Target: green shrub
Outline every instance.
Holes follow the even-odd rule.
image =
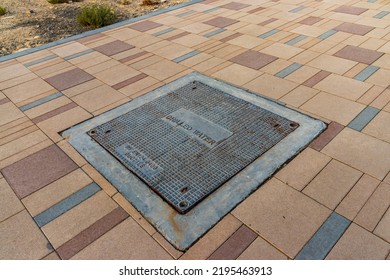
[[[95,27],[93,28],[98,28],[113,23],[116,18],[116,15],[113,9],[109,5],[105,4],[100,4],[96,3],[85,6],[81,8],[81,12],[77,16],[77,20],[81,25]]]
[[[0,7],[0,16],[5,15],[7,11],[5,7],[1,6]]]

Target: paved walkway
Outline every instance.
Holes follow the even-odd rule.
[[[352,1],[330,0],[246,0],[234,2],[230,0],[208,0],[153,16],[142,20],[0,62],[0,259],[208,259],[390,259],[390,3],[384,0]],[[193,71],[217,78],[279,100],[288,106],[323,120],[329,124],[328,129],[314,142],[259,189],[224,218],[186,252],[177,251],[134,209],[120,193],[72,148],[58,132],[118,106]]]

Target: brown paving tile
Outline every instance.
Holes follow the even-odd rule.
[[[167,40],[172,41],[176,39],[178,39],[187,35],[192,34],[189,32],[185,31],[180,33],[167,38]]]
[[[287,260],[287,256],[282,253],[262,238],[260,237],[259,237],[236,259],[241,260]]]
[[[252,14],[257,12],[260,11],[264,10],[266,8],[262,7],[259,7],[252,10],[246,12]]]
[[[220,8],[224,8],[234,10],[240,10],[244,8],[248,7],[251,5],[235,2],[230,2],[230,3],[220,6]]]
[[[374,29],[374,27],[363,25],[352,23],[343,23],[333,28],[333,29],[337,31],[340,31],[357,35],[361,35],[362,36],[366,34]]]
[[[211,25],[216,27],[223,28],[238,22],[238,20],[236,20],[224,17],[217,17],[215,18],[214,18],[204,22],[203,23]]]
[[[146,260],[150,259],[159,260],[172,259],[172,257],[150,236],[132,219],[128,218],[117,226],[109,231],[94,242],[72,257],[72,259],[84,260],[88,259],[129,260]]]
[[[77,165],[60,149],[55,144],[40,151],[1,170],[2,173],[19,198],[23,198],[37,190],[58,179],[76,169]]]
[[[41,259],[42,260],[60,260],[60,258],[55,251],[53,252]]]
[[[145,51],[140,51],[142,52],[139,52],[135,54],[128,56],[119,60],[119,62],[124,63],[128,62],[129,61],[133,60],[149,53]]]
[[[359,179],[362,175],[361,172],[346,165],[337,161],[332,160],[309,184],[303,191],[305,194],[331,209],[335,209],[337,206]]]
[[[121,52],[134,48],[135,47],[131,45],[119,40],[117,40],[94,48],[94,50],[95,50],[105,55],[110,56],[114,55]]]
[[[46,81],[58,90],[61,91],[72,87],[88,81],[94,79],[94,77],[93,76],[78,68],[76,68],[57,75],[51,77],[46,79]]]
[[[101,33],[98,33],[90,36],[89,36],[78,39],[77,42],[85,44],[83,43],[85,43],[95,40],[100,39],[104,37],[105,37],[107,36]]]
[[[25,209],[4,178],[0,175],[0,222],[4,221],[5,220],[15,214]]]
[[[344,129],[344,126],[336,122],[331,122],[328,126],[325,131],[320,134],[309,146],[309,147],[318,151],[320,151],[335,137]]]
[[[233,215],[257,232],[257,233],[292,259],[296,255],[319,228],[330,214],[330,210],[316,202],[300,192],[273,178],[266,183],[241,204],[233,211]]]
[[[390,205],[390,184],[382,182],[375,191],[361,210],[356,217],[354,221],[356,223],[368,230],[373,231],[380,221]]]
[[[363,8],[352,6],[343,5],[333,10],[333,12],[345,13],[348,14],[355,15],[359,15],[368,10],[369,9]]]
[[[62,259],[69,259],[93,242],[110,230],[117,225],[126,219],[129,215],[120,206],[102,218],[97,221],[89,227],[62,245],[56,250],[59,255]]]
[[[312,25],[322,20],[323,18],[312,16],[310,16],[306,18],[298,22],[298,23],[308,25]]]
[[[302,190],[324,167],[328,164],[331,158],[310,148],[307,148],[302,152],[275,175],[275,177],[298,190]]]
[[[229,60],[231,61],[238,64],[255,69],[257,70],[274,61],[277,59],[276,57],[258,52],[250,50],[247,51],[232,58]]]
[[[258,24],[258,25],[263,26],[264,26],[270,23],[277,21],[279,19],[274,18],[270,18],[270,19],[264,21]]]
[[[237,231],[208,258],[210,260],[232,260],[237,259],[240,255],[258,236],[258,235],[246,226],[242,225]]]
[[[3,98],[1,99],[0,100],[0,105],[6,104],[7,103],[11,101],[7,98]]]
[[[138,31],[143,32],[156,28],[162,26],[162,24],[147,20],[144,21],[130,25],[129,28],[134,29]]]
[[[330,252],[326,258],[330,260],[384,260],[388,254],[390,250],[390,244],[386,242],[378,237],[355,224],[353,222]]]
[[[29,259],[33,260],[42,258],[52,251],[48,246],[48,241],[27,212],[28,211],[23,211],[0,223],[0,259],[7,260],[18,260]]]
[[[345,46],[345,47],[334,54],[334,56],[335,56],[355,61],[367,64],[371,64],[383,55],[384,53],[366,49],[358,47],[352,46]]]
[[[118,90],[129,85],[138,81],[142,79],[147,77],[147,75],[143,73],[142,73],[138,75],[128,79],[124,81],[114,85],[111,87],[113,88],[117,90]]]
[[[374,234],[375,234],[390,243],[390,208],[389,208],[375,229]]]
[[[65,105],[54,110],[48,112],[32,119],[33,122],[37,124],[38,123],[46,120],[50,118],[65,112],[74,108],[78,106],[76,103],[72,102]]]

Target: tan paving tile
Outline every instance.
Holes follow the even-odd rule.
[[[9,260],[14,259],[18,260],[29,259],[34,260],[42,258],[52,251],[48,248],[48,241],[39,229],[35,223],[26,211],[23,211],[10,218],[0,224],[0,234],[1,238],[0,241],[0,259],[5,259]]]
[[[180,251],[173,247],[160,233],[156,232],[152,237],[171,255],[174,259],[179,259],[183,254],[184,253]]]
[[[364,105],[353,102],[324,92],[321,92],[300,107],[302,109],[330,120],[335,121],[345,126],[357,116],[365,107]]]
[[[336,212],[342,215],[350,220],[353,220],[375,190],[379,184],[380,181],[366,174],[364,174],[359,180],[356,184],[342,201],[336,209]]]
[[[94,74],[94,76],[108,85],[112,86],[130,78],[140,74],[140,72],[126,65],[120,64],[110,68]]]
[[[314,87],[323,91],[331,93],[344,98],[352,100],[356,100],[364,94],[371,86],[370,84],[341,76],[333,74],[331,74],[318,83]]]
[[[177,44],[172,43],[167,46],[158,49],[153,51],[155,54],[165,58],[169,60],[172,60],[179,57],[191,52],[194,49]]]
[[[330,252],[326,258],[326,259],[341,260],[384,260],[386,257],[390,250],[390,244],[382,240],[373,234],[353,223],[346,231]]]
[[[291,62],[286,60],[282,59],[279,58],[269,63],[264,66],[262,64],[258,65],[259,69],[261,69],[261,71],[269,74],[274,75],[279,72],[291,65]],[[263,58],[265,59],[261,59],[261,62],[266,62],[265,57]],[[253,64],[259,64],[259,62],[258,61],[254,61]],[[270,58],[274,58],[275,59],[274,57],[270,56]],[[267,56],[269,55],[265,55],[263,56]],[[267,63],[269,61],[268,59]]]
[[[376,115],[362,131],[362,132],[370,135],[374,137],[390,143],[390,129],[389,125],[390,121],[390,113],[382,111],[377,115]]]
[[[390,207],[382,218],[377,226],[374,231],[374,235],[375,234],[390,243]]]
[[[380,109],[384,108],[386,105],[390,103],[390,88],[385,90],[369,105],[371,106]]]
[[[42,230],[48,238],[52,245],[57,248],[69,240],[101,218],[116,208],[117,204],[112,200],[102,191],[101,191],[96,194],[82,203],[78,205],[59,217],[42,227]]]
[[[34,73],[30,73],[32,72],[20,76],[1,82],[0,83],[0,90],[3,90],[8,88],[13,87],[19,84],[25,83],[25,82],[33,80],[39,77]]]
[[[381,68],[372,75],[366,80],[366,82],[381,86],[386,87],[388,87],[390,84],[390,70]]]
[[[186,35],[177,39],[173,40],[173,42],[189,47],[193,47],[208,41],[208,39],[202,36],[195,34],[189,34],[187,35]]]
[[[288,93],[287,95],[283,96],[280,100],[285,103],[292,106],[297,108],[299,107],[310,99],[314,97],[319,91],[315,89],[314,89],[301,85],[296,88]]]
[[[242,203],[233,211],[233,215],[255,230],[259,235],[291,258],[295,256],[318,229],[330,214],[330,211],[310,198],[288,186],[276,179],[271,179],[258,190]]]
[[[382,156],[390,153],[390,147],[387,143],[372,137],[348,128],[346,128],[336,136],[322,151],[324,153],[363,172],[381,180],[386,176],[390,169],[390,157]]]
[[[1,68],[0,69],[0,82],[2,82],[8,80],[27,74],[31,73],[30,72],[27,68],[22,65],[18,63],[19,64],[14,64],[7,67]]]
[[[257,71],[247,67],[236,64],[233,64],[213,74],[213,77],[230,82],[231,83],[239,85],[242,85],[254,79],[260,75],[261,73]]]
[[[1,179],[0,180],[0,223],[15,214],[25,209],[15,194],[4,178],[3,178]],[[1,228],[1,223],[0,226]]]
[[[326,165],[330,162],[331,158],[325,155],[310,148],[307,148],[302,152],[281,170],[275,175],[276,178],[298,190],[302,190]]]
[[[167,60],[163,60],[161,61],[141,69],[141,71],[148,75],[161,81],[166,79],[179,73],[187,69],[186,67]]]
[[[385,88],[378,86],[373,86],[361,97],[356,101],[358,102],[367,105],[368,105],[376,99],[385,89]]]
[[[93,52],[88,54],[87,54],[70,60],[72,64],[76,65],[78,68],[83,69],[87,69],[98,65],[103,63],[107,61],[114,61],[109,57],[104,55],[98,52]]]
[[[198,241],[186,251],[180,259],[183,260],[202,260],[206,259],[220,246],[243,224],[229,213],[216,225]]]
[[[251,49],[264,43],[264,40],[260,38],[253,36],[243,34],[245,35],[240,36],[229,41],[229,44],[231,44],[243,47],[249,49]]]
[[[109,196],[112,196],[117,193],[117,192],[116,188],[111,185],[104,177],[89,164],[87,164],[82,167],[82,168],[87,174],[88,176],[92,178],[92,180],[96,182]]]
[[[132,259],[136,260],[143,259],[153,259],[160,260],[173,258],[150,236],[132,219],[129,218],[120,224],[75,255],[72,259],[76,259],[80,260],[87,259],[120,259],[127,260]]]
[[[66,45],[61,45],[60,47],[52,48],[51,51],[52,52],[61,57],[65,57],[71,55],[84,51],[89,50],[86,46],[78,42],[73,42]]]
[[[362,175],[362,173],[346,165],[334,160],[332,160],[309,184],[303,191],[307,195],[324,205],[331,209],[335,209],[342,200],[359,179]]]
[[[296,83],[267,74],[263,74],[263,75],[255,79],[243,86],[249,89],[260,94],[268,96],[275,99],[279,99],[280,98],[298,86]]]
[[[390,69],[390,54],[385,53],[384,55],[379,58],[379,59],[372,63],[372,65],[385,68],[388,69]]]
[[[41,79],[38,78],[19,85],[13,87],[8,89],[3,90],[4,94],[11,100],[15,103],[17,103],[32,97],[36,96],[54,89],[53,87]]]
[[[302,52],[304,50],[299,48],[279,43],[275,43],[270,46],[263,49],[262,50],[264,53],[285,59],[289,59]]]
[[[92,181],[81,169],[77,169],[72,172],[57,180],[43,188],[22,199],[23,203],[31,215],[35,216],[79,190],[92,182]]]
[[[357,64],[357,62],[325,54],[322,54],[308,63],[307,65],[309,65],[317,68],[323,70],[342,75],[350,69]]]
[[[1,105],[0,106],[0,126],[2,126],[13,121],[20,119],[24,117],[24,115],[13,103],[9,102]]]
[[[103,82],[97,79],[93,79],[93,80],[83,83],[62,91],[62,93],[68,97],[73,97],[79,94],[89,90],[93,89],[102,85],[103,85]]]
[[[240,260],[287,260],[287,256],[282,253],[262,238],[258,237],[237,259]]]
[[[354,221],[356,223],[368,230],[373,231],[390,205],[390,184],[382,182],[375,191],[361,210],[356,217]]]
[[[43,258],[40,260],[61,260],[59,256],[58,256],[56,252],[53,252]]]
[[[296,83],[301,84],[303,83],[313,76],[319,72],[320,72],[320,70],[315,68],[304,65],[292,73],[285,77],[285,79],[292,81]]]

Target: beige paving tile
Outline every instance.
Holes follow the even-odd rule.
[[[151,77],[147,77],[145,78],[140,80],[127,86],[120,89],[118,90],[123,93],[127,96],[132,96],[140,91],[145,89],[149,87],[158,83],[160,82],[158,80]]]
[[[29,81],[33,80],[39,77],[34,73],[30,73],[32,72],[20,76],[1,82],[0,83],[0,90],[3,90]]]
[[[303,191],[307,195],[324,205],[331,209],[335,209],[337,206],[346,195],[359,179],[362,175],[362,173],[344,164],[334,160],[332,160],[309,184]]]
[[[291,65],[291,62],[283,59],[277,59],[272,62],[260,68],[262,72],[268,73],[269,74],[274,75],[279,72]]]
[[[260,75],[261,73],[257,71],[247,67],[236,64],[233,64],[213,74],[213,77],[238,85],[242,85],[254,79]]]
[[[328,30],[323,30],[325,29],[321,28],[314,26],[300,25],[300,26],[292,30],[292,32],[312,37],[317,37],[326,32]]]
[[[362,131],[362,132],[370,135],[374,137],[390,143],[390,113],[382,111],[377,115],[376,115]]]
[[[307,148],[302,152],[288,164],[275,175],[276,178],[300,191],[330,162],[331,158],[325,155],[310,148]]]
[[[193,47],[197,45],[201,44],[208,41],[208,39],[202,36],[195,34],[189,34],[187,35],[186,35],[177,39],[173,40],[173,42],[189,47]]]
[[[386,54],[382,55],[379,59],[372,63],[372,65],[385,68],[388,69],[390,69],[390,54],[384,53]]]
[[[227,42],[230,44],[231,44],[243,47],[244,48],[251,49],[264,43],[264,40],[260,38],[253,36],[243,34],[245,35],[240,36],[229,41]]]
[[[87,174],[88,176],[92,178],[92,180],[96,182],[109,196],[112,196],[117,193],[117,191],[115,187],[108,181],[97,171],[89,164],[87,164],[82,167],[82,168]]]
[[[275,99],[279,99],[280,98],[298,86],[296,83],[283,79],[267,74],[263,74],[263,75],[255,79],[243,86],[249,89],[260,94],[268,96]]]
[[[223,59],[215,57],[213,57],[209,59],[196,65],[192,67],[193,69],[200,72],[204,72],[213,68],[223,63],[224,61]]]
[[[11,88],[3,90],[4,94],[11,100],[15,103],[17,103],[27,99],[38,95],[43,93],[54,89],[53,87],[44,81],[42,79],[38,78],[19,85],[17,85]]]
[[[160,233],[156,232],[152,237],[171,255],[174,259],[179,259],[183,254],[184,253],[180,251],[173,247]]]
[[[15,194],[4,178],[3,178],[1,179],[0,180],[0,223],[15,214],[25,209]]]
[[[121,64],[109,68],[100,72],[94,74],[94,76],[108,85],[112,86],[125,80],[140,74],[140,72],[126,65]]]
[[[166,79],[179,73],[187,69],[186,67],[167,60],[163,60],[156,63],[141,69],[141,71],[150,76],[161,81]]]
[[[117,226],[75,255],[72,259],[78,260],[95,259],[102,260],[100,259],[117,260],[121,259],[126,260],[154,259],[156,260],[173,259],[158,243],[141,228],[132,218],[128,218]]]
[[[356,80],[333,74],[331,74],[315,85],[314,87],[323,91],[351,100],[356,100],[360,97],[367,91],[368,91],[371,86],[370,84]]]
[[[69,240],[101,218],[116,208],[117,204],[106,194],[102,190],[82,203],[78,205],[54,220],[42,227],[42,230],[50,241],[54,248],[57,248]]]
[[[390,243],[390,207],[382,218],[377,226],[374,231],[374,235],[375,234]]]
[[[39,128],[45,132],[53,141],[57,142],[62,140],[62,137],[57,133],[64,130],[91,117],[91,114],[90,114],[80,107],[76,107],[63,113],[41,122],[37,124]]]
[[[311,113],[315,114],[330,120],[335,121],[345,126],[349,124],[365,107],[364,105],[335,96],[324,92],[321,92],[300,107],[300,108]]]
[[[243,224],[229,213],[216,225],[198,241],[193,245],[183,255],[180,259],[183,260],[202,260],[206,259],[220,246]]]
[[[68,174],[54,182],[39,190],[33,193],[22,200],[23,203],[31,215],[31,216],[35,216],[79,190],[92,182],[92,180],[80,169],[76,169],[76,170]]]
[[[388,254],[390,250],[390,244],[382,240],[373,234],[353,223],[346,231],[330,252],[326,258],[326,259],[341,260],[384,260]]]
[[[70,103],[72,101],[65,96],[61,96],[61,97],[55,99],[51,101],[44,103],[43,104],[28,110],[24,112],[30,119],[33,119],[39,116],[66,105]]]
[[[78,68],[83,69],[91,68],[107,61],[113,61],[111,58],[98,52],[93,52],[70,60],[72,64],[77,65]]]
[[[191,33],[198,34],[205,32],[214,28],[214,27],[207,24],[195,22],[181,27],[182,30],[186,31]]]
[[[237,259],[240,260],[287,260],[287,256],[282,253],[262,238],[258,237]]]
[[[85,92],[76,96],[76,97],[72,98],[74,102],[88,111],[93,112],[98,110],[112,103],[114,103],[126,97],[125,95],[121,93],[106,85],[103,85]]]
[[[10,102],[0,105],[0,126],[2,126],[13,121],[24,117],[24,115],[13,103]]]
[[[285,59],[289,59],[302,52],[304,50],[303,49],[279,43],[275,43],[270,46],[263,49],[262,48],[262,52],[277,57]]]
[[[390,103],[390,88],[385,90],[370,104],[373,107],[380,109],[384,108],[384,107]]]
[[[53,252],[51,253],[40,260],[60,260],[60,258],[57,254],[56,252]]]
[[[102,72],[107,70],[108,72],[110,69],[111,68],[122,64],[119,62],[113,59],[108,59],[110,60],[106,60],[103,62],[95,64],[93,64],[87,68],[88,67],[83,67],[83,68],[78,65],[79,68],[83,69],[90,74],[93,75],[97,73]],[[124,64],[123,66],[125,66]]]
[[[2,68],[0,68],[0,82],[2,82],[8,80],[27,74],[31,73],[30,72],[27,68],[22,65],[18,63],[19,64],[15,64]]]
[[[287,104],[297,108],[299,107],[310,99],[314,97],[319,91],[315,89],[311,88],[301,85],[291,91],[280,99],[281,101],[286,103]]]
[[[322,54],[308,63],[308,65],[315,67],[319,69],[338,74],[342,75],[350,69],[357,64],[357,62],[325,54]]]
[[[387,143],[372,137],[348,128],[346,128],[341,132],[321,151],[324,153],[361,171],[381,180],[386,176],[390,169],[390,157],[382,156],[385,155],[390,154],[390,147]]]
[[[276,179],[271,179],[258,190],[242,203],[233,211],[233,215],[256,231],[262,237],[274,246],[293,259],[296,255],[323,223],[330,214],[330,210],[299,192]]]
[[[390,70],[381,68],[377,71],[371,76],[366,80],[366,82],[385,87],[388,87],[390,84]]]
[[[80,167],[88,163],[87,162],[71,145],[70,145],[67,140],[64,140],[57,143],[57,145]]]
[[[353,220],[365,204],[369,198],[373,193],[377,187],[379,185],[380,181],[366,174],[364,174],[360,179],[338,206],[335,211],[340,214],[349,219],[349,220]]]
[[[191,52],[193,49],[183,46],[179,44],[172,43],[167,46],[154,50],[153,53],[160,56],[165,58],[169,60],[172,60],[179,57]]]
[[[318,52],[313,51],[309,50],[305,49],[307,50],[305,50],[292,58],[290,60],[295,62],[298,63],[302,64],[306,64],[310,61],[314,59],[320,55],[320,53]]]
[[[62,44],[60,47],[52,48],[51,51],[57,55],[61,57],[65,57],[71,55],[84,51],[89,50],[89,48],[78,42],[73,42],[63,46]]]
[[[62,93],[68,97],[73,97],[79,94],[89,90],[97,87],[103,85],[103,82],[97,79],[94,79],[78,85],[62,91]]]
[[[300,84],[303,83],[313,76],[319,72],[320,72],[320,70],[315,68],[303,65],[303,66],[298,69],[292,73],[285,77],[285,79],[295,82]]]
[[[390,184],[382,182],[375,191],[361,210],[356,217],[354,221],[356,223],[368,230],[373,231],[390,205]]]
[[[23,211],[0,223],[0,259],[13,260],[11,259],[20,260],[28,259],[35,260],[39,259],[50,253],[52,251],[48,247],[48,241],[39,229],[35,223],[26,211]]]
[[[367,105],[368,105],[376,99],[385,89],[385,88],[378,86],[373,86],[361,97],[356,101],[358,102]]]

